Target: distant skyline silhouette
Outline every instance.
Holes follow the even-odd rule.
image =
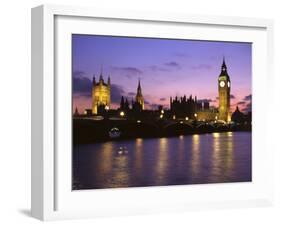
[[[145,101],[145,109],[154,109],[159,105],[169,108],[169,97],[188,95],[197,96],[198,100],[206,99],[210,101],[211,106],[218,107],[218,77],[220,73],[223,56],[225,59],[231,81],[231,108],[233,112],[237,105],[244,112],[251,110],[251,85],[252,51],[250,43],[221,42],[209,41],[181,40],[168,39],[121,37],[88,35],[80,35],[74,34],[72,37],[72,64],[73,78],[73,110],[76,106],[81,113],[86,108],[91,108],[91,87],[93,74],[98,81],[101,71],[104,79],[111,78],[111,96],[112,108],[118,108],[122,96],[127,97],[130,102],[135,96],[139,77],[141,80],[142,91]]]

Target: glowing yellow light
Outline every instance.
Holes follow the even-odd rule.
[[[219,119],[218,118],[218,116],[215,116],[215,120]]]
[[[195,134],[192,136],[193,142],[198,143],[199,141],[200,136],[197,134]]]
[[[141,122],[141,120],[137,120],[137,123],[140,124]]]
[[[105,107],[106,112],[107,111],[109,110],[109,106],[107,104]]]
[[[86,109],[84,112],[85,116],[87,113]]]
[[[213,133],[213,137],[217,138],[220,137],[220,133]]]
[[[230,137],[232,137],[233,133],[232,135],[232,132],[227,132],[227,136]]]
[[[120,114],[121,117],[124,117],[125,115],[124,111],[121,111]]]
[[[190,119],[187,117],[185,117],[185,120],[188,121]]]
[[[197,113],[195,113],[194,116],[197,117]]]
[[[180,124],[183,124],[183,121],[180,121]]]
[[[176,118],[176,116],[174,114],[173,117],[174,121]]]
[[[160,116],[161,120],[163,117],[162,113]]]
[[[164,110],[162,108],[161,113],[162,114],[164,114]]]

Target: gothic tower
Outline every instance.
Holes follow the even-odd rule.
[[[100,82],[96,82],[95,77],[96,76],[93,76],[92,89],[92,112],[93,114],[97,114],[98,112],[98,108],[100,107],[110,109],[110,77],[108,77],[108,79],[107,83],[105,83],[103,78],[102,71],[101,69],[101,71],[99,81]]]
[[[231,85],[230,78],[227,72],[227,67],[225,63],[225,59],[223,57],[223,62],[221,68],[221,72],[218,79],[218,83],[219,99],[219,120],[224,120],[222,121],[228,122],[231,120],[230,107],[230,87]]]
[[[142,95],[142,92],[140,83],[140,79],[139,79],[137,91],[136,98],[136,102],[140,104],[141,108],[141,110],[144,110],[144,99]]]

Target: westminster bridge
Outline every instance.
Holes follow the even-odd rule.
[[[87,143],[111,140],[112,139],[127,139],[139,137],[145,138],[146,137],[164,137],[190,134],[211,133],[216,132],[239,131],[251,131],[251,125],[249,124],[226,123],[218,121],[203,121],[179,119],[160,119],[156,120],[146,119],[137,119],[115,118],[108,118],[108,119],[88,117],[77,117],[73,119],[73,137],[74,143]],[[110,137],[110,132],[111,130],[119,131],[119,136],[114,138]]]

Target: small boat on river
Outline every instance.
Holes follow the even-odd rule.
[[[119,129],[115,127],[113,128],[109,131],[109,137],[113,139],[115,138],[119,138],[121,135],[121,133]]]

